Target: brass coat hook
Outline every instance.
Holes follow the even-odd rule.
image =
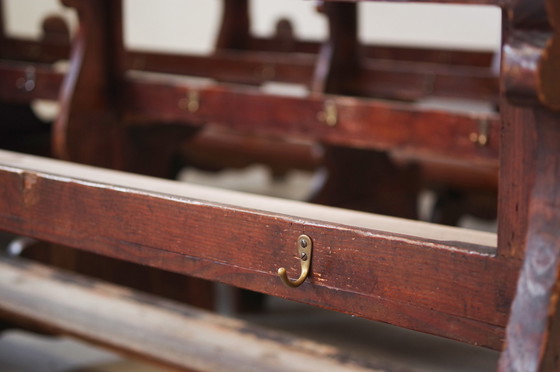
[[[333,127],[337,125],[338,121],[338,112],[336,104],[333,100],[328,100],[324,102],[324,107],[322,111],[317,114],[317,119],[322,122],[329,126]]]
[[[278,274],[283,283],[287,286],[294,288],[300,286],[304,282],[308,275],[310,267],[311,262],[312,248],[312,241],[310,237],[306,235],[302,235],[297,238],[298,255],[300,259],[301,268],[301,272],[300,276],[297,280],[291,281],[287,276],[286,269],[282,267],[278,269]]]

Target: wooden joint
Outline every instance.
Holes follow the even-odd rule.
[[[560,87],[557,83],[555,78],[560,72],[560,25],[560,8],[555,1],[549,0],[545,4],[537,1],[541,6],[537,8],[526,6],[518,6],[513,8],[510,15],[511,23],[517,28],[510,33],[508,41],[503,48],[501,91],[512,104],[533,106],[540,105],[552,110],[560,110]],[[546,10],[547,18],[545,22],[540,15]],[[524,4],[528,2],[519,2]]]
[[[560,87],[557,81],[558,74],[560,73],[560,6],[557,1],[547,0],[546,5],[550,22],[554,30],[553,35],[548,41],[539,65],[539,72],[538,88],[539,100],[546,106],[554,110],[560,110]]]

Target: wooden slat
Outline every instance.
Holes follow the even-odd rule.
[[[176,272],[218,281],[402,326],[494,348],[500,348],[518,267],[518,261],[495,256],[495,235],[329,208],[198,187],[5,152],[0,152],[0,185],[0,226],[5,230]],[[309,279],[298,289],[285,288],[276,275],[279,266],[287,267],[290,278],[298,275],[298,261],[294,258],[296,238],[304,232],[314,240],[314,255]]]
[[[424,62],[460,66],[491,67],[494,56],[494,52],[478,51],[463,51],[459,50],[405,47],[398,47],[383,45],[368,45],[361,46],[362,55],[368,59],[376,59],[415,62]],[[71,47],[67,44],[55,43],[44,40],[39,41],[10,37],[3,39],[2,58],[20,61],[51,63],[55,61],[68,59]],[[292,54],[317,54],[322,43],[314,41],[308,41],[294,40],[289,49],[284,49],[281,40],[267,38],[251,37],[248,43],[246,52],[272,52]],[[148,52],[140,50],[131,50],[126,52],[130,68],[139,68],[143,64],[141,59],[165,59],[170,58],[179,59],[185,55],[156,52]],[[219,52],[228,54],[225,49]]]
[[[301,84],[308,84],[312,76],[316,56],[311,54],[291,53],[266,53],[250,51],[239,51],[233,52],[221,51],[213,55],[205,56],[164,53],[157,53],[141,51],[132,51],[126,54],[129,69],[213,78],[219,81],[227,81],[243,83],[259,84],[268,81],[276,81]]]
[[[494,56],[494,52],[476,51],[466,51],[447,49],[418,48],[410,47],[398,47],[383,45],[369,45],[361,45],[361,52],[364,58],[369,59],[393,60],[398,61],[418,62],[435,63],[447,65],[482,67],[491,67],[493,62]],[[321,46],[321,42],[295,40],[290,49],[286,50],[282,49],[278,40],[254,37],[249,42],[248,49],[255,51],[263,51],[276,52],[281,51],[294,53],[317,54]]]
[[[368,371],[394,370],[390,367],[374,360],[357,360],[347,353],[339,351],[334,347],[320,344],[256,326],[246,322],[225,318],[186,306],[166,301],[138,292],[21,260],[0,258],[0,315],[20,322],[33,323],[49,330],[66,333],[105,346],[169,366],[204,371],[308,371],[317,369],[327,371]]]
[[[497,79],[488,67],[455,66],[448,68],[437,63],[407,62],[396,62],[389,59],[383,60],[370,60],[364,64],[360,80],[349,89],[359,95],[404,100],[416,100],[430,96],[451,97],[482,100],[497,101],[499,89]],[[164,53],[132,52],[126,53],[126,66],[131,69],[143,71],[185,75],[215,79],[216,81],[259,85],[269,81],[298,84],[308,86],[312,79],[316,56],[309,54],[268,53],[256,52],[224,52],[210,56],[196,56]],[[39,83],[38,90],[33,94],[21,95],[22,99],[42,98],[55,100],[59,87],[50,82],[45,83],[45,79],[61,79],[48,65],[38,65],[32,62],[24,63],[20,61],[0,65],[3,74],[10,73],[16,75],[25,73],[25,69],[34,68],[44,76]],[[4,96],[11,98],[8,92],[9,80],[5,85],[6,92]],[[18,94],[14,84],[13,88]]]
[[[498,115],[485,113],[475,114],[461,114],[415,108],[407,105],[345,97],[283,97],[263,94],[257,90],[220,86],[202,88],[176,79],[159,77],[155,79],[132,76],[127,79],[123,111],[127,118],[141,122],[158,122],[215,123],[249,133],[282,136],[288,135],[330,143],[386,150],[398,150],[411,153],[416,156],[446,158],[495,166],[497,162],[499,135]],[[10,102],[29,102],[35,99],[57,100],[63,75],[47,65],[27,65],[19,63],[2,63],[0,67],[0,98]],[[339,110],[340,123],[334,128],[328,127],[317,120],[317,114],[323,110],[323,101],[329,98],[336,99]],[[201,97],[201,109],[196,113],[189,113],[179,107],[179,102],[188,96],[189,90],[198,90]],[[484,148],[470,142],[471,133],[477,132],[482,121],[489,122],[489,142]],[[26,71],[33,71],[36,82],[33,89],[28,91],[22,85],[26,78]],[[273,115],[276,119],[262,126],[263,118],[257,114],[265,112],[264,117]],[[230,107],[225,110],[215,110],[216,107]]]
[[[389,58],[366,60],[363,65],[362,83],[348,88],[357,94],[363,96],[372,96],[414,100],[429,96],[454,97],[497,101],[499,89],[497,79],[490,66],[467,66],[468,59],[465,55],[465,65],[447,66],[437,62],[395,61]],[[127,52],[127,65],[132,69],[147,71],[187,75],[211,78],[221,81],[256,84],[272,81],[310,85],[317,56],[312,54],[245,51],[222,51],[211,56],[199,56],[143,52]],[[386,56],[391,56],[389,51]]]
[[[13,37],[9,37],[2,40],[2,58],[17,61],[21,61],[47,63],[52,63],[61,60],[67,60],[69,57],[70,48],[68,43],[60,41],[56,42],[48,40],[33,40]]]
[[[364,61],[360,77],[354,87],[347,87],[363,96],[382,97],[404,100],[408,99],[412,101],[428,97],[460,98],[491,102],[497,104],[499,93],[498,79],[490,67],[468,67],[431,63],[385,60],[378,60]]]
[[[181,122],[191,125],[200,125],[204,123],[216,124],[247,133],[263,135],[306,139],[333,144],[354,146],[382,150],[399,150],[420,157],[444,158],[495,166],[498,158],[499,128],[499,116],[491,113],[465,114],[415,108],[409,105],[339,96],[323,96],[293,97],[264,94],[260,90],[221,86],[202,86],[182,81],[133,75],[128,77],[124,90],[126,118],[131,121],[146,122]],[[330,99],[336,103],[338,114],[338,123],[333,128],[318,120],[318,114],[324,110],[324,101]],[[481,122],[487,122],[489,127],[489,141],[486,146],[479,146],[470,141],[470,135],[479,131]],[[181,108],[180,101],[188,97],[189,91],[196,91],[200,98],[200,106],[197,112],[193,113]]]
[[[14,62],[4,62],[0,64],[0,99],[5,102],[29,102],[35,99],[57,100],[62,80],[64,75],[48,65],[36,64],[30,64]],[[25,81],[31,77],[35,78],[32,86],[28,85],[26,88]]]

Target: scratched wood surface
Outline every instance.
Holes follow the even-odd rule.
[[[43,329],[67,334],[144,359],[180,370],[207,371],[308,371],[318,369],[329,371],[403,371],[412,370],[397,361],[393,365],[372,358],[362,359],[348,352],[341,352],[337,348],[253,325],[243,321],[230,319],[131,290],[26,261],[1,258],[0,263],[0,313],[3,317],[27,324],[40,324]]]
[[[452,67],[432,66],[430,58],[416,62],[402,57],[414,51],[368,48],[364,54],[391,53],[397,61],[378,59],[357,61],[353,21],[344,25],[341,9],[349,20],[356,4],[328,2],[324,7],[332,28],[329,40],[321,46],[284,37],[269,41],[248,36],[245,2],[238,0],[228,13],[237,12],[246,22],[224,24],[221,52],[207,60],[213,71],[202,72],[201,59],[187,56],[193,75],[218,75],[223,81],[259,84],[274,73],[278,82],[304,79],[319,96],[289,97],[266,95],[254,89],[220,85],[199,87],[178,81],[122,73],[128,68],[187,74],[169,61],[173,56],[122,51],[119,31],[92,33],[94,23],[119,27],[118,10],[105,1],[106,7],[117,11],[108,15],[92,2],[65,1],[80,10],[84,24],[74,50],[73,74],[63,75],[44,65],[30,70],[26,64],[3,62],[0,69],[0,96],[19,103],[50,96],[62,85],[63,113],[57,124],[56,141],[64,157],[118,167],[118,145],[99,154],[98,137],[92,136],[100,124],[110,131],[133,130],[152,121],[167,121],[195,128],[209,121],[248,134],[310,138],[332,145],[407,152],[414,157],[437,158],[495,167],[501,131],[500,216],[499,247],[494,236],[294,204],[188,188],[189,192],[163,182],[4,154],[5,164],[1,169],[1,224],[5,230],[181,273],[198,276],[497,349],[501,347],[512,301],[516,292],[507,332],[507,342],[500,366],[501,371],[558,371],[558,252],[555,241],[557,164],[554,144],[558,142],[558,117],[548,111],[560,108],[557,78],[559,71],[558,5],[556,1],[457,0],[427,2],[490,5],[504,7],[504,56],[501,80],[503,98],[501,113],[472,116],[411,108],[407,105],[338,96],[351,94],[410,100],[434,93],[448,95],[464,86],[463,96],[478,96],[496,102],[497,81],[475,54],[464,55],[464,62]],[[275,273],[279,266],[286,266],[291,277],[298,276],[294,239],[302,232],[310,234],[316,245],[310,278],[297,291],[281,287]],[[45,52],[26,58],[51,62],[64,51],[64,36],[59,43],[47,38],[36,45],[46,45]],[[328,98],[337,106],[338,121],[332,128],[318,120]],[[481,124],[490,124],[490,143],[480,147],[469,140]],[[257,51],[310,53],[280,60],[274,66]],[[25,40],[2,44],[1,56],[24,54]],[[180,103],[194,91],[200,99],[196,110],[185,110]],[[76,134],[89,129],[85,150],[74,150]],[[34,73],[38,88],[29,90],[17,82]],[[425,92],[426,69],[434,76],[434,91]],[[121,113],[131,128],[113,126]],[[243,59],[232,57],[231,49],[245,50]],[[544,106],[548,109],[521,108],[517,105]],[[515,293],[515,280],[522,265],[520,282]],[[118,132],[110,136],[116,145],[121,138]],[[242,38],[225,40],[229,33]],[[460,53],[452,53],[452,59],[461,60]],[[81,123],[76,131],[69,123]],[[82,68],[93,73],[78,74]],[[227,66],[231,74],[220,72]]]
[[[68,164],[3,152],[0,179],[2,183],[1,222],[5,230],[173,271],[213,280],[395,324],[422,331],[494,348],[500,348],[519,261],[495,257],[495,235],[304,204],[181,185],[177,183]],[[294,258],[296,237],[305,232],[313,239],[315,247],[311,276],[300,288],[294,290],[283,286],[276,274],[279,267],[286,267],[291,278],[298,275],[298,260]],[[45,218],[56,223],[45,223]]]

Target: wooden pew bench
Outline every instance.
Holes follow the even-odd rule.
[[[73,42],[68,74],[61,74],[48,65],[29,65],[3,60],[0,66],[0,80],[25,84],[1,84],[1,100],[25,102],[37,98],[58,99],[62,110],[51,131],[55,154],[63,159],[100,166],[160,175],[167,174],[172,151],[152,152],[145,149],[175,149],[209,123],[246,135],[310,140],[324,144],[331,155],[337,148],[404,153],[412,159],[437,159],[484,167],[500,166],[498,198],[498,234],[490,234],[313,205],[233,193],[7,152],[0,152],[0,227],[5,231],[174,272],[232,285],[499,350],[503,349],[499,371],[555,371],[559,369],[558,295],[558,179],[560,172],[556,148],[560,139],[559,44],[559,8],[554,0],[525,1],[471,0],[444,2],[493,5],[504,8],[504,29],[501,72],[498,80],[486,75],[468,94],[480,94],[479,87],[491,82],[500,82],[500,112],[474,115],[419,108],[406,102],[378,100],[367,96],[403,99],[410,82],[381,91],[367,76],[388,66],[361,61],[356,36],[356,10],[354,2],[325,1],[322,10],[329,19],[330,36],[321,46],[295,43],[293,48],[314,48],[314,54],[296,68],[286,61],[286,79],[303,80],[289,75],[296,70],[307,76],[310,94],[302,97],[267,94],[254,87],[223,83],[242,82],[243,78],[224,76],[215,83],[202,86],[178,80],[129,73],[131,55],[122,48],[122,3],[105,0],[65,1],[79,12],[80,28]],[[231,14],[245,14],[246,1],[229,1],[219,47],[244,50],[245,58],[268,58],[252,52],[248,38],[228,40],[227,35],[241,35],[247,23],[232,20]],[[153,69],[168,69],[174,58],[159,55]],[[343,196],[341,185],[357,183],[339,176],[332,195]],[[285,267],[289,284],[299,277],[297,289],[284,285],[278,274]],[[231,67],[237,62],[219,60],[216,69],[198,73],[219,76],[222,62]],[[437,78],[445,81],[458,69],[446,67]],[[407,61],[401,65],[414,71],[425,66]],[[5,303],[4,311],[13,314],[20,310]],[[188,67],[196,69],[196,58],[189,57]],[[227,50],[213,58],[227,58]],[[331,204],[346,202],[330,198]],[[389,68],[389,77],[399,73]]]

